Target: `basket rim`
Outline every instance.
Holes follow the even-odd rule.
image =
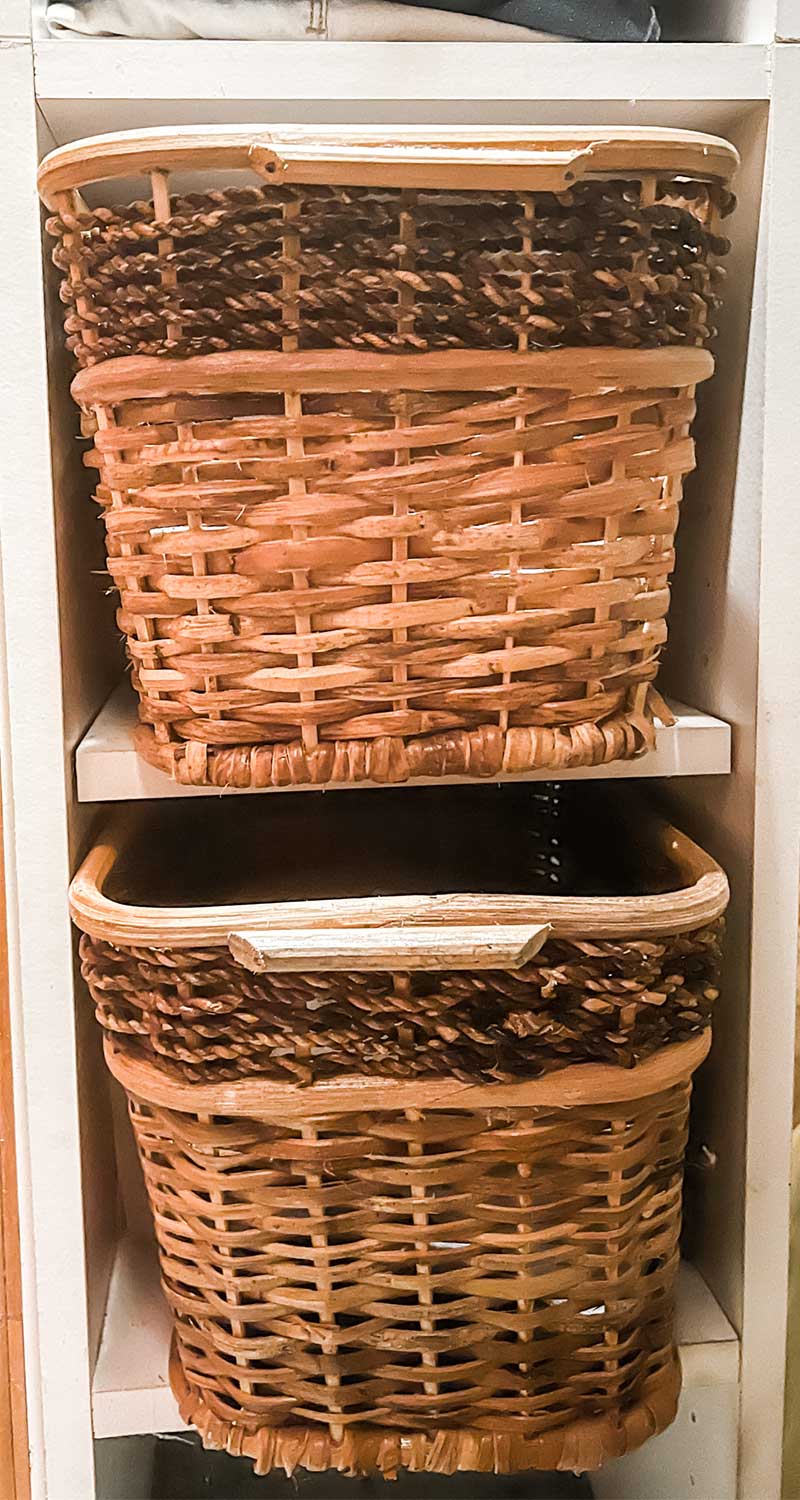
[[[657,172],[700,180],[730,181],[740,159],[734,145],[719,136],[662,127],[590,126],[574,128],[533,126],[482,130],[468,124],[445,127],[274,125],[244,123],[238,126],[212,125],[141,129],[102,134],[60,146],[45,156],[38,172],[38,190],[48,208],[57,209],[59,195],[92,183],[168,170],[247,169],[267,180],[325,185],[435,188],[560,190],[582,178]]]
[[[103,1042],[106,1065],[127,1093],[149,1104],[179,1112],[278,1120],[366,1112],[454,1109],[563,1108],[620,1104],[654,1096],[689,1080],[707,1056],[711,1045],[711,1027],[685,1041],[669,1044],[630,1069],[610,1064],[578,1063],[520,1083],[467,1083],[455,1078],[425,1078],[408,1081],[354,1074],[306,1085],[281,1084],[262,1078],[211,1084],[175,1082],[162,1065],[136,1055],[130,1048],[106,1034]]]
[[[71,382],[72,397],[85,408],[131,399],[155,399],[181,396],[299,391],[338,392],[371,388],[493,390],[518,385],[562,385],[573,394],[591,393],[604,384],[643,390],[691,386],[709,379],[716,363],[706,348],[673,344],[654,349],[574,347],[542,351],[443,350],[409,354],[385,354],[340,350],[285,353],[274,351],[231,351],[180,358],[132,355],[108,359],[80,371]]]
[[[728,878],[715,860],[688,837],[647,808],[635,795],[619,799],[619,817],[641,836],[642,830],[678,867],[686,882],[683,888],[651,895],[598,897],[465,894],[416,895],[253,902],[226,906],[148,906],[111,900],[103,889],[138,822],[131,810],[116,811],[75,875],[69,890],[70,912],[77,926],[92,937],[118,945],[183,948],[201,945],[226,946],[232,934],[242,935],[324,929],[433,925],[474,926],[479,941],[480,930],[505,925],[548,924],[554,937],[608,938],[680,933],[705,925],[725,912],[729,897]]]

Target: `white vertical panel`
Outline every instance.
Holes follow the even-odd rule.
[[[797,353],[800,342],[797,254],[798,233],[797,144],[800,134],[800,50],[777,48],[767,174],[768,265],[766,322],[764,491],[762,516],[758,710],[747,1132],[740,1493],[743,1500],[776,1500],[780,1494],[789,1231],[789,1198],[797,957],[798,872],[800,849],[800,492],[798,481]]]
[[[20,38],[29,39],[31,34],[31,0],[0,0],[0,38]]]
[[[64,753],[38,200],[35,192],[36,129],[31,48],[23,44],[0,47],[0,159],[3,163],[4,217],[0,248],[0,327],[4,344],[0,361],[0,536],[5,624],[4,736],[2,770],[10,898],[11,997],[15,1024],[25,1287],[25,1330],[36,1500],[90,1500],[94,1493],[71,955],[72,947],[66,897],[68,870],[66,773]]]

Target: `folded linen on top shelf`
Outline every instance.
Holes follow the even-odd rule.
[[[101,35],[156,39],[285,40],[477,40],[554,41],[572,39],[629,42],[657,40],[661,31],[649,0],[407,0],[407,4],[383,0],[70,0],[57,0],[48,6],[47,19],[51,35]]]
[[[51,35],[115,36],[158,40],[187,39],[266,41],[328,40],[337,41],[478,41],[557,42],[565,38],[473,14],[382,0],[74,0],[67,4],[58,2],[48,7],[47,20]]]

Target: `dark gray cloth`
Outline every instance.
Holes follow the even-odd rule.
[[[659,23],[649,0],[405,0],[405,3],[481,16],[487,19],[590,41],[629,42],[657,41],[660,34]]]

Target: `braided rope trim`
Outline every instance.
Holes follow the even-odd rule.
[[[549,941],[534,960],[517,972],[327,973],[270,974],[254,978],[219,948],[174,952],[157,948],[119,948],[84,935],[80,945],[81,967],[101,1025],[110,1034],[129,1038],[164,1069],[185,1081],[206,1083],[257,1075],[304,1085],[348,1072],[355,1060],[364,1074],[401,1078],[443,1076],[464,1080],[532,1078],[574,1062],[598,1061],[631,1067],[665,1045],[696,1035],[710,1025],[717,990],[723,922],[719,919],[705,928],[656,941],[632,935],[625,940]]]
[[[243,188],[173,198],[168,216],[157,216],[152,201],[76,213],[66,206],[46,224],[58,242],[53,259],[65,275],[61,289],[68,345],[82,366],[130,354],[189,356],[237,348],[281,348],[287,334],[302,348],[344,348],[418,351],[451,347],[516,348],[523,330],[527,348],[593,345],[653,347],[676,343],[701,345],[713,336],[723,271],[717,263],[730,246],[714,227],[735,202],[727,189],[689,182],[656,184],[657,202],[644,203],[639,182],[614,181],[580,184],[564,193],[403,192],[397,189]],[[292,253],[286,251],[284,213],[292,210]]]

